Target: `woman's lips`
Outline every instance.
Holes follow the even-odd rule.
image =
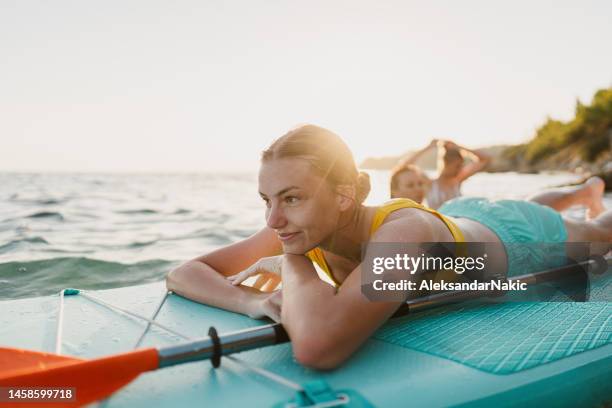
[[[295,237],[295,236],[299,234],[299,232],[296,232],[292,233],[279,233],[278,235],[279,239],[283,242],[287,242]]]

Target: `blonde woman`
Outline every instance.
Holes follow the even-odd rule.
[[[341,138],[328,130],[312,125],[306,125],[293,130],[276,140],[262,155],[258,184],[264,210],[266,226],[252,236],[189,261],[172,271],[167,278],[167,288],[193,300],[257,318],[268,317],[283,324],[291,340],[294,354],[299,363],[317,369],[331,369],[338,366],[356,351],[368,337],[392,315],[402,302],[370,302],[361,291],[361,274],[367,266],[362,264],[362,251],[375,243],[466,242],[500,242],[529,239],[533,242],[606,241],[606,252],[612,245],[612,210],[591,221],[566,223],[557,212],[534,203],[511,201],[504,205],[481,202],[450,207],[448,216],[406,199],[392,200],[380,206],[365,206],[363,202],[369,191],[369,178],[357,170],[351,152]],[[512,268],[517,255],[509,250],[493,261],[495,269]],[[317,263],[334,284],[330,285],[318,277],[313,262]],[[486,205],[491,216],[475,220],[471,213],[481,213]],[[244,279],[258,276],[256,288],[243,285]],[[530,217],[537,217],[539,224],[529,223]],[[283,281],[281,289],[274,288],[279,279]]]

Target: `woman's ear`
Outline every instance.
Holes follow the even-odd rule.
[[[349,209],[355,203],[355,199],[356,191],[355,186],[351,185],[340,185],[336,187],[337,201],[341,211],[345,211]]]

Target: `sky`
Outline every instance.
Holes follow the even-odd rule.
[[[612,1],[493,1],[329,0],[292,0],[64,1],[2,0],[0,8],[0,171],[167,172],[230,172],[256,169],[260,152],[289,129],[303,123],[314,123],[331,129],[346,139],[358,162],[367,157],[394,155],[426,145],[431,138],[447,138],[469,147],[525,142],[548,117],[571,120],[577,99],[588,103],[596,90],[612,86],[612,23]]]

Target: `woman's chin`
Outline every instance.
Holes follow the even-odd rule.
[[[285,254],[300,255],[304,255],[304,254],[309,251],[307,250],[301,245],[289,243],[282,243],[283,253]]]
[[[282,243],[283,253],[287,254],[296,255],[306,255],[310,251],[316,248],[319,245],[314,245],[311,243],[307,243],[303,241],[301,242]]]
[[[283,253],[289,255],[306,255],[307,251],[304,250],[290,249],[283,247]]]

